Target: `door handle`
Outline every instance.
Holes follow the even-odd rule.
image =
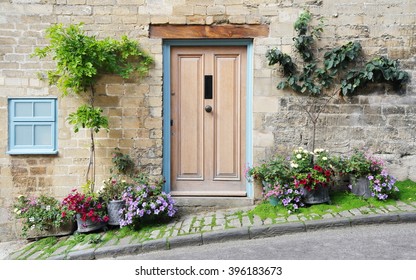
[[[212,107],[210,105],[206,105],[204,109],[205,109],[205,111],[209,113],[212,112]]]

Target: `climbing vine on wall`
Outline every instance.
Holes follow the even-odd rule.
[[[349,42],[343,45],[335,47],[325,52],[322,57],[324,61],[319,61],[316,55],[318,51],[316,42],[323,30],[323,20],[320,18],[318,26],[311,26],[312,14],[308,11],[304,11],[294,23],[294,29],[298,35],[293,38],[295,51],[299,56],[299,60],[283,52],[277,48],[273,48],[267,51],[266,57],[270,66],[278,64],[281,68],[284,78],[278,83],[277,88],[282,89],[289,88],[299,94],[314,98],[310,99],[299,99],[300,104],[307,114],[312,123],[312,151],[315,147],[315,140],[316,126],[319,116],[331,99],[337,95],[350,96],[357,93],[359,89],[370,83],[387,83],[392,85],[395,90],[399,90],[408,81],[408,73],[400,69],[398,61],[382,56],[374,58],[362,64],[362,48],[360,42]],[[316,99],[321,99],[318,103]]]

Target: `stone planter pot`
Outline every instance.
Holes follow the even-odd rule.
[[[369,187],[370,183],[367,177],[365,176],[358,177],[358,178],[354,176],[350,176],[351,186],[352,187],[351,190],[352,193],[358,196],[363,196],[361,197],[367,198],[371,197],[371,192]]]
[[[32,230],[28,230],[26,238],[29,240],[40,240],[38,239],[54,236],[58,237],[63,236],[70,235],[76,230],[76,226],[74,222],[72,220],[63,224],[59,227],[52,227],[46,230],[38,230],[36,229]]]
[[[106,223],[102,222],[94,222],[87,218],[87,220],[82,222],[81,215],[77,214],[76,216],[77,226],[77,232],[81,233],[85,233],[99,230],[105,227]]]
[[[109,219],[108,223],[109,225],[113,225],[115,226],[120,225],[120,222],[122,215],[119,211],[125,207],[125,201],[123,200],[113,200],[108,202],[107,208]]]
[[[321,186],[317,186],[314,190],[310,190],[310,191],[302,187],[303,195],[302,194],[303,202],[306,204],[320,204],[330,202],[329,189],[328,187]]]

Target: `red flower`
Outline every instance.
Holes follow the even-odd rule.
[[[313,169],[321,173],[323,172],[323,168],[321,166],[315,165]]]
[[[87,214],[88,217],[93,217],[94,215],[94,211],[92,210],[90,210]]]

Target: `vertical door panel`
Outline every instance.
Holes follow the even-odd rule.
[[[187,180],[192,179],[199,180],[203,180],[203,170],[204,166],[203,159],[203,137],[202,112],[202,84],[203,56],[194,56],[180,55],[178,58],[178,69],[177,92],[175,97],[177,104],[176,116],[174,119],[175,132],[177,134],[174,148],[176,152],[175,161],[177,180]]]
[[[239,56],[233,55],[216,55],[215,58],[215,98],[215,108],[216,108],[214,137],[215,141],[214,158],[215,168],[214,180],[239,180],[240,158],[240,122],[239,118],[240,102],[240,89]]]

